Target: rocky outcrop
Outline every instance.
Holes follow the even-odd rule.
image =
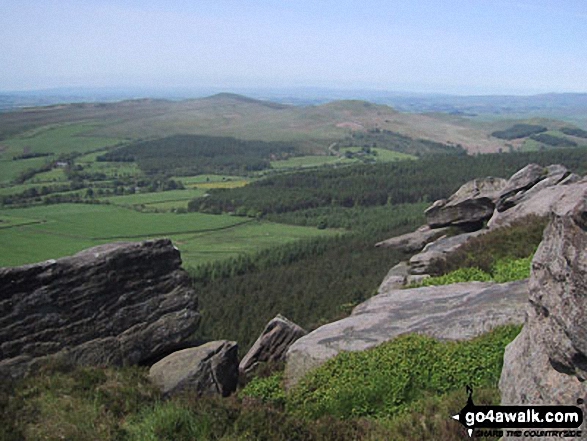
[[[375,246],[377,247],[397,249],[406,253],[412,253],[420,251],[429,243],[447,233],[449,229],[447,228],[438,228],[432,229],[429,225],[424,225],[414,232],[391,238],[381,242],[378,242]]]
[[[579,201],[570,208],[565,200],[553,205],[553,217],[544,234],[544,239],[534,257],[529,285],[529,300],[526,323],[521,333],[506,349],[500,385],[503,404],[556,404],[575,405],[578,399],[584,400],[587,394],[587,323],[585,319],[587,311],[587,188],[578,195]],[[584,414],[587,409],[582,405]]]
[[[527,289],[525,280],[504,284],[474,282],[443,286],[437,286],[409,289],[384,291],[356,307],[349,317],[323,326],[296,341],[287,352],[285,375],[287,385],[292,386],[310,370],[319,366],[342,351],[361,351],[390,340],[404,333],[422,333],[438,338],[455,340],[468,339],[486,332],[500,325],[512,323],[521,324],[524,319],[524,308],[527,301]]]
[[[163,239],[134,243],[119,243],[100,246],[83,251],[73,256],[15,268],[0,268],[0,373],[18,378],[45,356],[58,355],[75,364],[94,365],[123,365],[144,363],[184,346],[186,341],[197,328],[199,317],[196,295],[191,286],[187,273],[180,268],[181,262],[180,253],[168,239]]]
[[[241,361],[239,367],[239,372],[245,376],[255,370],[260,363],[270,363],[283,361],[287,350],[294,342],[308,333],[304,329],[281,315],[277,315],[274,319],[271,320],[245,356]]]
[[[398,287],[405,285],[412,279],[434,273],[434,267],[436,263],[445,259],[475,236],[497,228],[504,227],[514,222],[530,216],[544,217],[549,215],[555,205],[571,207],[578,203],[587,187],[587,179],[570,172],[562,165],[552,165],[545,167],[534,164],[530,164],[517,172],[508,180],[493,178],[476,179],[468,182],[449,198],[437,201],[426,210],[428,224],[414,232],[380,242],[375,246],[396,248],[408,253],[418,252],[410,258],[406,268],[405,264],[392,269],[386,278],[386,282],[391,286]],[[481,228],[486,220],[488,228]],[[454,236],[446,236],[449,231]]]
[[[427,223],[430,227],[435,228],[454,225],[455,226],[468,226],[473,229],[478,229],[482,227],[484,222],[491,217],[495,208],[495,203],[506,186],[506,179],[489,177],[487,178],[473,180],[466,183],[456,192],[446,200],[437,201],[425,211]]]
[[[213,341],[200,346],[186,349],[175,352],[156,363],[150,368],[149,377],[153,383],[159,387],[164,397],[175,395],[186,392],[195,394],[199,396],[205,395],[209,396],[216,395],[226,397],[236,390],[238,379],[238,346],[236,342],[226,341]]]

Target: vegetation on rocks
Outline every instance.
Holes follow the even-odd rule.
[[[509,226],[497,229],[471,239],[457,250],[449,255],[446,260],[434,262],[432,269],[434,275],[444,275],[463,268],[476,268],[487,274],[495,275],[497,270],[504,274],[517,265],[526,265],[523,260],[517,263],[510,263],[519,259],[525,259],[533,255],[541,241],[548,219],[535,216],[529,216],[513,223]]]
[[[515,259],[502,259],[496,261],[490,272],[486,272],[476,267],[463,267],[443,275],[425,279],[420,282],[409,287],[420,286],[446,285],[455,283],[475,281],[490,281],[502,283],[525,279],[530,276],[530,271],[532,255],[525,258]]]
[[[250,383],[238,395],[227,399],[200,398],[187,394],[164,401],[148,381],[146,370],[138,367],[118,369],[85,368],[55,363],[44,367],[34,375],[15,383],[3,382],[0,391],[0,440],[51,440],[66,439],[74,441],[101,440],[125,441],[144,440],[299,440],[304,441],[393,439],[401,441],[462,439],[462,426],[446,417],[461,408],[466,400],[464,384],[474,384],[476,404],[496,404],[500,399],[494,384],[499,376],[503,346],[516,336],[519,327],[504,327],[474,341],[461,343],[441,343],[425,337],[407,336],[362,353],[343,354],[322,367],[299,388],[288,394],[282,389],[280,373]]]
[[[476,387],[496,386],[500,376],[505,346],[514,339],[521,329],[516,326],[505,326],[470,341],[458,342],[440,342],[432,338],[421,335],[406,335],[372,349],[360,352],[343,352],[306,376],[288,398],[288,408],[295,412],[301,412],[305,417],[315,418],[326,415],[332,415],[341,418],[349,418],[359,416],[388,417],[407,410],[410,404],[424,397],[426,393],[437,395],[464,388],[467,384]]]

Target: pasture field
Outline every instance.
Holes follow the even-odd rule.
[[[247,253],[258,251],[298,240],[322,236],[332,236],[340,234],[340,230],[320,230],[313,227],[304,227],[260,221],[248,221],[234,228],[200,233],[176,235],[171,238],[181,251],[184,267],[195,266],[202,263],[234,257]]]
[[[53,169],[45,172],[39,173],[30,179],[25,182],[29,183],[44,183],[61,182],[65,182],[68,180],[63,168],[53,168]]]
[[[123,206],[138,206],[143,205],[147,206],[157,205],[169,202],[173,203],[178,202],[183,202],[178,206],[183,206],[187,207],[187,202],[192,199],[203,196],[206,192],[204,190],[196,189],[186,189],[184,190],[174,190],[162,192],[146,193],[142,193],[130,195],[118,196],[114,196],[102,199],[107,201],[114,205]]]
[[[125,141],[124,139],[104,136],[87,136],[84,134],[99,127],[94,124],[65,124],[67,125],[47,126],[43,127],[30,132],[26,132],[3,142],[3,145],[8,148],[1,154],[4,158],[8,156],[12,160],[12,156],[21,154],[25,151],[36,153],[53,153],[57,155],[65,153],[78,152],[86,152],[115,145]]]
[[[524,152],[538,151],[545,148],[544,144],[541,143],[535,140],[528,138],[523,141],[521,148],[518,150]]]
[[[143,173],[135,162],[83,162],[78,159],[74,163],[81,165],[85,172],[96,173],[103,173],[110,178],[135,177],[139,177],[143,175]]]
[[[336,156],[301,156],[289,158],[287,160],[271,161],[271,167],[278,170],[303,168],[314,167],[318,167],[326,164],[345,163],[354,162],[344,158],[340,158]]]
[[[38,168],[49,162],[49,158],[45,157],[32,158],[23,160],[13,161],[12,159],[12,155],[0,154],[0,183],[6,184],[16,179],[23,171],[33,168]]]
[[[252,178],[245,178],[241,176],[220,175],[208,174],[203,174],[195,176],[181,176],[171,178],[174,180],[179,181],[187,188],[193,189],[194,188],[206,189],[217,188],[235,188],[244,186],[251,182]]]
[[[400,152],[397,152],[385,149],[377,148],[372,148],[371,150],[377,153],[376,157],[378,162],[392,162],[402,160],[415,160],[419,158],[416,156]]]
[[[33,188],[37,188],[37,190],[41,188],[41,186],[40,185],[30,184],[22,184],[18,185],[14,185],[2,187],[0,187],[0,197],[2,196],[14,194],[19,193],[28,189]]]
[[[417,157],[412,155],[379,148],[372,148],[371,151],[375,153],[362,156],[357,155],[362,151],[362,147],[346,147],[340,149],[342,156],[307,156],[293,157],[286,160],[275,161],[271,161],[272,168],[279,170],[318,167],[325,165],[344,164],[350,164],[359,162],[362,158],[371,160],[377,162],[391,162],[400,160],[417,159]],[[347,152],[357,156],[349,158],[344,155]]]
[[[185,266],[193,266],[203,262],[230,257],[303,238],[336,233],[311,228],[259,222],[246,218],[223,215],[210,215],[198,213],[179,214],[167,213],[143,213],[112,205],[61,204],[17,209],[0,209],[1,224],[7,228],[0,228],[0,266],[15,266],[70,255],[89,247],[109,242],[124,241],[137,241],[160,237],[170,237],[181,251]]]
[[[398,152],[381,148],[370,148],[371,153],[366,153],[363,157],[366,159],[374,160],[376,162],[392,162],[402,160],[414,160],[419,158],[416,156],[400,152]],[[355,155],[359,158],[361,157],[359,154],[364,150],[360,147],[345,147],[340,149],[341,153],[350,153]]]

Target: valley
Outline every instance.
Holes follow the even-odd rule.
[[[454,115],[401,113],[385,105],[353,100],[299,107],[227,94],[220,95],[183,101],[147,100],[57,105],[0,114],[0,267],[8,276],[25,264],[66,265],[79,259],[92,271],[84,256],[58,260],[89,248],[121,250],[156,244],[171,254],[185,286],[189,285],[192,312],[199,318],[190,323],[190,336],[176,346],[226,341],[237,342],[242,358],[271,319],[281,314],[334,346],[365,347],[335,330],[344,324],[357,335],[366,332],[365,342],[386,342],[374,349],[322,360],[324,350],[307,338],[297,345],[300,378],[312,364],[316,369],[291,391],[285,390],[289,374],[282,361],[262,367],[231,398],[195,400],[193,396],[167,399],[148,385],[146,367],[103,368],[56,365],[0,391],[0,405],[7,416],[4,432],[81,439],[86,432],[99,439],[143,439],[143,435],[171,423],[171,440],[180,432],[188,439],[241,439],[251,433],[259,439],[288,439],[292,429],[304,435],[300,439],[382,439],[401,433],[400,439],[459,439],[462,434],[439,410],[462,406],[464,385],[472,381],[481,403],[497,403],[504,348],[519,334],[526,287],[532,257],[541,241],[545,220],[528,219],[477,240],[421,274],[391,273],[404,267],[417,251],[374,245],[416,230],[430,219],[429,206],[449,204],[460,187],[485,177],[518,185],[514,174],[533,163],[536,169],[528,182],[492,200],[490,215],[499,201],[516,205],[535,184],[537,191],[568,178],[571,185],[587,173],[587,137],[581,128],[565,121],[542,118],[482,121]],[[431,329],[459,329],[470,338],[480,329],[493,330],[470,341],[441,343],[431,337],[403,336],[386,341],[398,332],[384,327],[405,320],[406,330],[432,323]],[[357,312],[389,293],[405,300],[396,316],[371,323]],[[435,325],[435,314],[449,303],[454,307],[446,316],[478,314],[483,327]],[[449,224],[440,231],[453,241],[487,225],[488,217],[465,225]],[[506,303],[490,319],[451,298],[461,293],[487,308],[498,300]],[[395,276],[410,280],[413,298],[389,283]],[[409,316],[418,301],[429,305],[429,317]],[[170,348],[146,355],[138,364],[151,364],[167,354]],[[423,413],[428,423],[421,433],[407,433]],[[69,414],[63,396],[69,396],[80,410]],[[96,429],[81,421],[106,421]],[[436,287],[461,282],[459,289]],[[515,291],[516,302],[501,299]],[[160,329],[176,330],[175,322]],[[173,242],[162,246],[161,236]],[[169,298],[160,305],[175,305]],[[431,294],[438,300],[423,301]]]

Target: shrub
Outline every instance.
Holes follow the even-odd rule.
[[[475,267],[464,267],[444,275],[425,279],[421,283],[412,285],[410,287],[419,286],[427,286],[444,285],[463,282],[478,281],[491,281],[491,274],[487,273],[480,269]]]
[[[517,280],[521,280],[530,277],[530,273],[532,258],[534,256],[530,256],[520,259],[503,259],[496,262],[493,271],[493,280],[499,283],[502,283]]]
[[[240,392],[240,396],[254,398],[266,403],[270,403],[280,405],[285,403],[285,393],[282,384],[283,375],[280,371],[270,376],[262,378],[256,378],[249,382],[244,389]]]
[[[520,326],[504,326],[471,341],[457,342],[441,342],[423,335],[406,335],[372,349],[360,352],[343,352],[306,376],[287,398],[288,410],[313,419],[327,414],[342,419],[363,416],[390,417],[408,409],[410,404],[428,394],[442,394],[464,388],[468,383],[474,387],[495,386],[500,376],[505,346],[512,341],[520,330]]]

